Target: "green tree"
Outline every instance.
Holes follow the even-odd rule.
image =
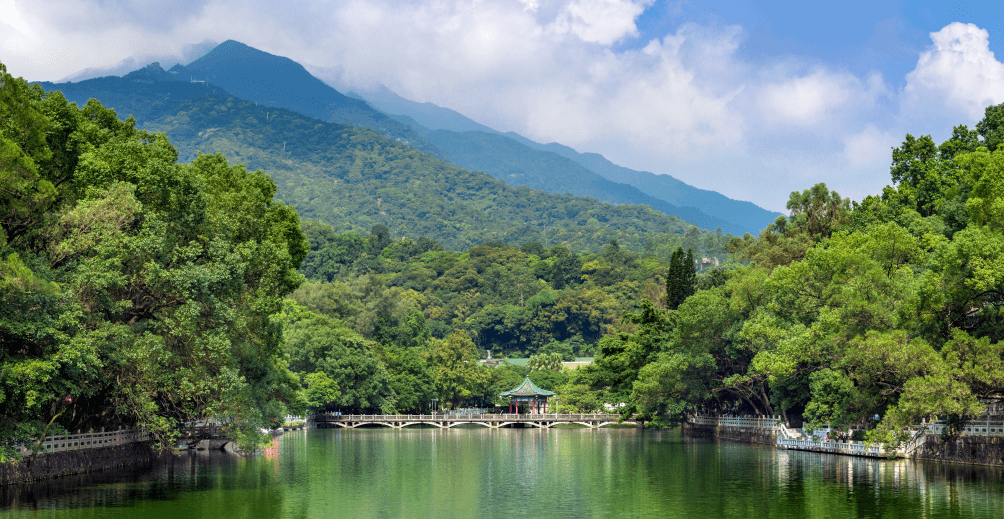
[[[528,360],[528,367],[531,372],[536,371],[545,370],[560,371],[562,368],[562,358],[560,353],[536,353],[538,354],[531,355]]]
[[[0,81],[0,152],[2,185],[0,249],[0,300],[25,312],[22,319],[0,318],[0,384],[5,388],[0,403],[0,436],[9,455],[10,443],[64,429],[134,425],[146,429],[168,446],[180,422],[209,417],[220,419],[247,448],[260,439],[260,431],[298,403],[298,384],[282,357],[282,322],[272,318],[283,306],[282,298],[303,281],[297,270],[308,249],[295,210],[274,200],[275,184],[265,174],[230,165],[220,156],[201,156],[188,166],[176,163],[177,151],[162,134],[145,133],[93,100],[79,110],[58,94],[49,94],[3,72]]]
[[[341,394],[338,387],[337,383],[333,380],[323,371],[306,374],[303,378],[305,387],[303,391],[305,400],[308,408],[314,412],[323,411],[331,405],[336,404]]]
[[[669,270],[666,277],[666,308],[677,309],[688,297],[694,293],[696,278],[696,269],[692,249],[685,254],[682,248],[678,248],[673,254],[670,263]]]
[[[484,367],[477,363],[478,358],[476,348],[472,341],[463,333],[455,332],[444,340],[435,342],[429,354],[428,363],[436,393],[445,402],[455,408],[475,395],[483,395],[489,384],[489,380]]]
[[[297,372],[306,373],[322,372],[334,382],[342,393],[335,403],[340,409],[363,413],[393,413],[396,408],[396,396],[391,387],[391,378],[384,364],[375,353],[375,345],[348,328],[341,322],[321,315],[292,324],[285,332],[290,361],[290,367]]]

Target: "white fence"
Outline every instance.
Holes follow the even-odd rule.
[[[777,441],[777,446],[781,448],[797,450],[818,450],[847,455],[868,456],[882,456],[886,455],[886,451],[878,444],[866,444],[863,442],[852,441],[848,442],[824,441],[801,440],[793,439],[783,439],[779,437]]]
[[[911,439],[893,452],[878,444],[868,444],[858,441],[831,441],[822,439],[829,430],[829,425],[816,431],[802,431],[798,429],[788,429],[780,417],[753,417],[747,416],[729,417],[692,415],[687,419],[691,423],[700,425],[763,429],[777,432],[777,447],[788,449],[823,451],[850,455],[871,456],[883,456],[891,453],[900,456],[911,456],[920,445],[925,434],[942,434],[948,425],[942,420],[926,421],[919,426],[910,428]],[[964,436],[979,436],[1004,437],[1004,416],[994,416],[970,421],[958,432]]]
[[[767,417],[761,416],[713,416],[693,415],[689,418],[691,422],[700,425],[722,426],[748,428],[768,429],[773,430],[779,428],[783,423],[781,416],[771,416]]]
[[[1004,436],[1004,417],[996,416],[982,419],[976,419],[967,423],[966,427],[959,430],[960,434],[968,436],[995,436],[999,437]],[[945,422],[940,420],[935,420],[923,424],[920,429],[926,429],[926,432],[932,434],[941,434],[947,426]]]
[[[121,429],[116,431],[108,431],[51,436],[46,437],[41,443],[39,452],[61,452],[120,445],[133,442],[149,440],[149,433],[138,429]],[[22,446],[20,450],[22,455],[28,455],[32,452],[30,448]]]

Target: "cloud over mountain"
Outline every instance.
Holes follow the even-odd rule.
[[[776,209],[783,208],[788,192],[823,181],[846,196],[858,197],[877,192],[888,180],[889,147],[898,145],[906,132],[947,137],[952,125],[978,121],[986,104],[1002,101],[1003,66],[988,49],[988,31],[971,24],[952,24],[931,35],[932,46],[918,55],[916,69],[905,77],[885,77],[878,71],[862,73],[793,55],[753,55],[743,51],[749,29],[712,18],[681,23],[658,37],[639,42],[639,20],[648,10],[669,8],[649,0],[444,0],[432,2],[378,0],[284,4],[257,1],[199,0],[166,12],[163,7],[105,0],[56,0],[45,3],[17,3],[18,10],[35,33],[30,48],[5,42],[4,59],[14,72],[33,79],[56,79],[85,66],[111,65],[132,54],[161,52],[206,39],[234,40],[323,69],[322,78],[339,86],[363,88],[383,84],[407,98],[449,107],[500,131],[515,131],[541,142],[557,141],[584,151],[601,152],[616,163],[637,169],[670,173],[684,181]],[[86,23],[65,29],[74,13],[101,28],[88,31]],[[0,28],[5,39],[14,30]]]

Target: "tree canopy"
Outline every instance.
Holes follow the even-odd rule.
[[[162,134],[145,132],[93,100],[79,109],[57,92],[47,92],[10,75],[0,64],[0,293],[3,309],[0,324],[0,457],[11,457],[14,443],[62,431],[125,425],[143,427],[167,445],[179,423],[209,417],[221,419],[237,438],[254,444],[260,429],[283,416],[287,405],[299,406],[299,385],[283,359],[282,324],[274,319],[286,294],[297,288],[304,278],[297,271],[309,249],[296,211],[275,199],[276,186],[266,174],[230,164],[221,155],[201,155],[189,164],[177,163],[178,152]]]
[[[667,307],[663,311],[644,301],[641,311],[624,320],[636,326],[603,338],[596,365],[583,371],[602,400],[627,402],[631,410],[667,423],[693,411],[780,414],[791,421],[867,430],[871,441],[900,442],[907,427],[938,416],[957,426],[978,416],[1004,395],[1004,330],[1001,311],[1004,267],[1000,259],[1004,244],[1004,154],[998,143],[1001,105],[988,107],[976,131],[956,126],[950,139],[937,146],[930,136],[908,136],[892,153],[890,187],[853,205],[822,184],[790,195],[790,217],[781,217],[756,237],[734,238],[725,248],[747,265],[700,279],[695,292],[680,303],[672,281],[667,280]]]

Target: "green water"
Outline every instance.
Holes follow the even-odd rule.
[[[998,468],[906,461],[887,461],[775,450],[763,447],[680,438],[679,432],[656,432],[633,429],[565,430],[506,429],[302,430],[277,438],[276,447],[251,459],[237,459],[222,453],[188,453],[162,460],[151,467],[59,480],[32,487],[0,489],[0,517],[34,517],[307,518],[342,517],[381,518],[408,517],[457,518],[558,517],[659,517],[708,519],[722,517],[919,517],[1004,518],[1004,473]]]

